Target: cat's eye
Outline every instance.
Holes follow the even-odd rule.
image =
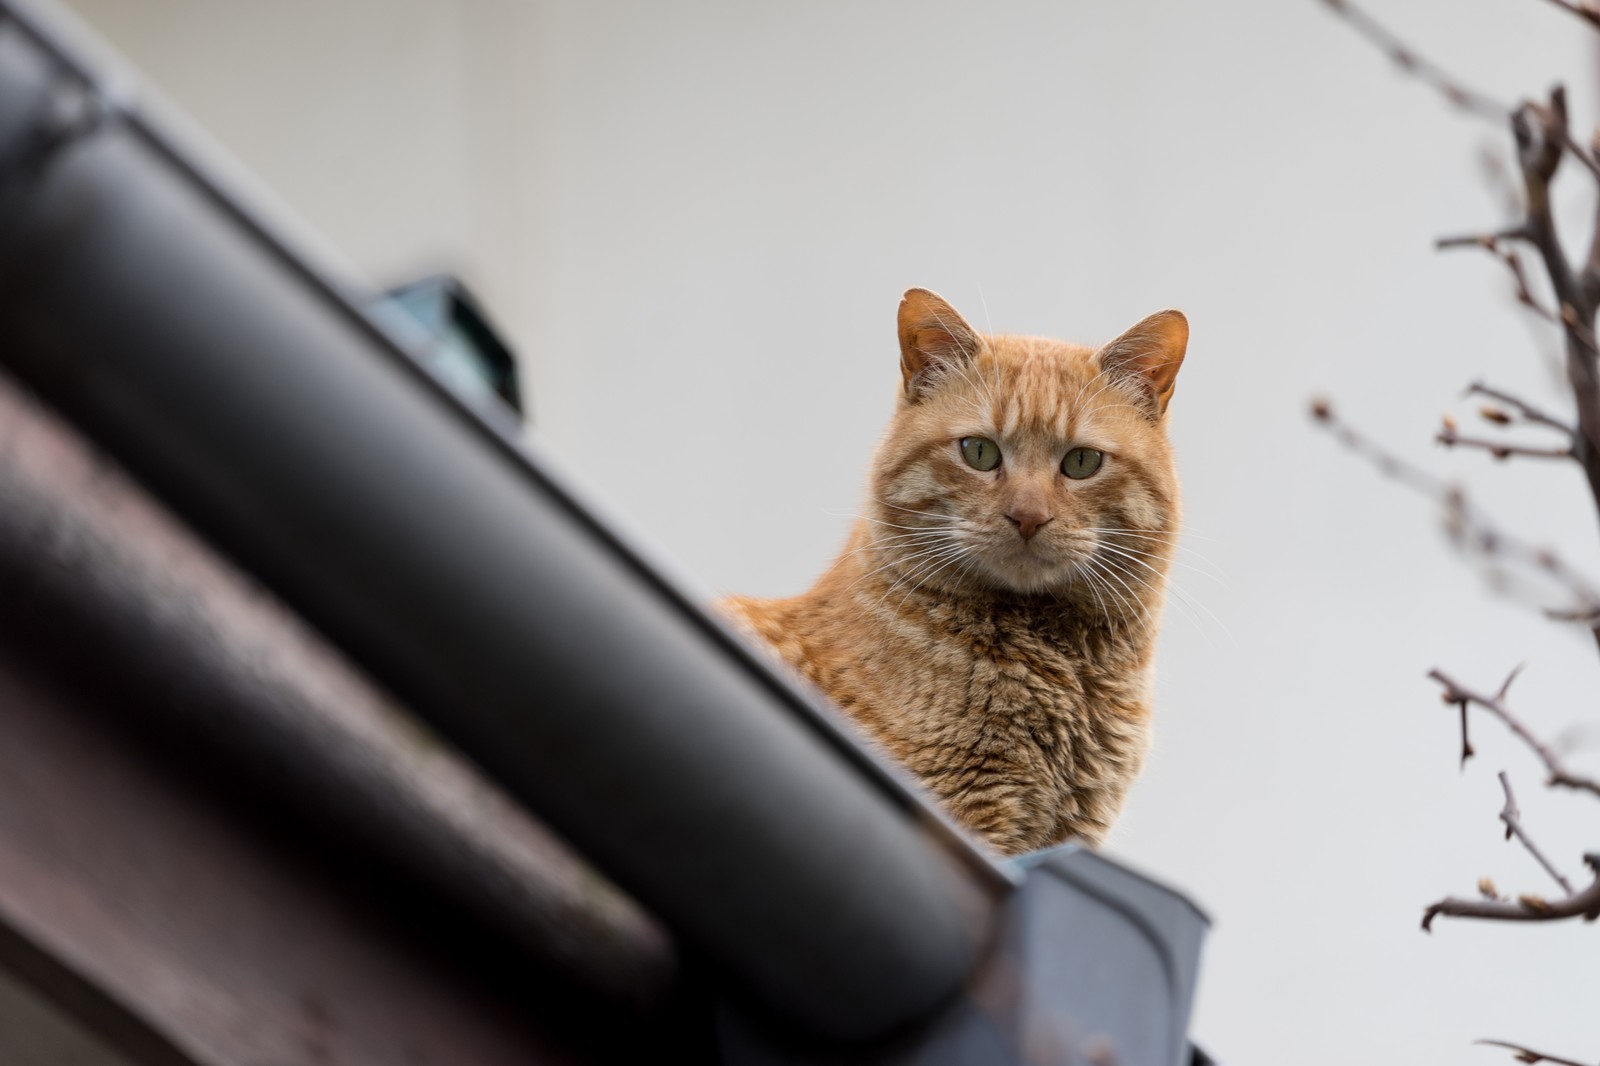
[[[1073,479],[1082,479],[1090,477],[1100,468],[1103,458],[1103,452],[1091,448],[1080,447],[1070,450],[1065,456],[1061,465],[1061,470],[1066,477]]]
[[[970,467],[980,471],[990,471],[998,466],[1001,458],[998,446],[990,439],[978,437],[967,437],[960,440],[959,445],[964,459]]]

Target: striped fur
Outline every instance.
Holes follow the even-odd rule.
[[[1097,846],[1106,835],[1144,758],[1150,734],[1152,654],[1178,527],[1178,485],[1165,430],[1166,407],[1187,340],[1187,324],[1177,311],[1158,312],[1099,350],[1040,338],[979,335],[933,293],[912,289],[900,307],[903,395],[872,466],[869,495],[845,550],[809,591],[789,599],[730,598],[719,607],[833,699],[882,749],[909,768],[955,817],[1003,853],[1021,853],[1075,836]],[[1003,461],[993,472],[977,471],[962,459],[960,440],[983,436],[998,443]],[[1063,456],[1077,446],[1104,452],[1100,470],[1080,481],[1061,472]]]

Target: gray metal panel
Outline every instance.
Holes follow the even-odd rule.
[[[1104,1066],[1189,1066],[1187,1031],[1207,918],[1186,898],[1100,855],[1069,845],[1020,860],[1029,873],[1021,889],[1004,903],[997,944],[968,981],[961,997],[934,1018],[877,1044],[834,1045],[801,1036],[752,1016],[731,1000],[723,1002],[719,1015],[719,1033],[729,1066]]]
[[[1013,910],[1020,918],[1006,938],[1024,959],[1024,1011],[1031,1033],[1047,1032],[1061,1047],[1082,1052],[1098,1044],[1112,1049],[1111,1061],[1130,1066],[1187,1062],[1188,1021],[1197,983],[1200,948],[1210,922],[1187,898],[1092,852],[1073,848],[1040,855]]]
[[[29,31],[0,21],[0,358],[108,447],[177,510],[242,562],[753,993],[824,1031],[848,1037],[876,1033],[924,1014],[955,991],[985,939],[991,897],[1007,883],[930,811],[805,717],[803,699],[760,667],[596,526],[526,458],[518,455],[401,359],[397,350],[191,168],[142,115],[124,115],[46,155],[37,152],[63,72]]]

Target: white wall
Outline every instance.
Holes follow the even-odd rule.
[[[1438,452],[1427,444],[1436,418],[1477,374],[1546,397],[1551,381],[1495,263],[1473,252],[1436,256],[1430,239],[1503,221],[1475,159],[1501,132],[1455,115],[1393,70],[1312,0],[1059,4],[664,2],[76,0],[73,4],[345,254],[383,280],[439,264],[464,270],[524,350],[538,439],[705,587],[779,594],[800,589],[838,547],[897,380],[892,320],[899,293],[912,284],[938,289],[981,326],[1101,341],[1159,306],[1184,307],[1194,336],[1173,409],[1189,513],[1188,560],[1163,641],[1158,747],[1111,850],[1193,893],[1215,916],[1196,1031],[1222,1058],[1241,1063],[1504,1061],[1470,1039],[1504,1037],[1582,1058],[1600,1054],[1594,927],[1498,927],[1441,922],[1431,938],[1416,929],[1422,903],[1492,874],[1504,889],[1546,890],[1528,856],[1499,840],[1497,769],[1510,768],[1528,824],[1572,876],[1596,841],[1594,805],[1542,793],[1534,761],[1487,721],[1475,729],[1480,758],[1458,773],[1454,719],[1422,675],[1437,664],[1487,687],[1525,660],[1516,701],[1547,735],[1596,715],[1594,647],[1490,596],[1446,549],[1428,507],[1310,429],[1303,410],[1316,392],[1433,469],[1470,478],[1515,528],[1596,571],[1595,520],[1575,472]],[[1567,78],[1583,123],[1595,119],[1590,39],[1583,27],[1536,0],[1388,0],[1384,17],[1439,58],[1508,100]]]

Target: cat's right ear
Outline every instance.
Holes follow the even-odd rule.
[[[927,289],[913,288],[906,292],[899,306],[898,323],[902,373],[906,398],[914,404],[924,398],[945,371],[960,368],[975,359],[981,346],[978,335],[944,299]]]
[[[1164,415],[1173,392],[1176,376],[1185,356],[1189,333],[1188,321],[1181,311],[1168,309],[1150,315],[1106,345],[1096,355],[1104,370],[1116,376],[1123,376],[1136,382],[1153,416],[1158,418]]]

